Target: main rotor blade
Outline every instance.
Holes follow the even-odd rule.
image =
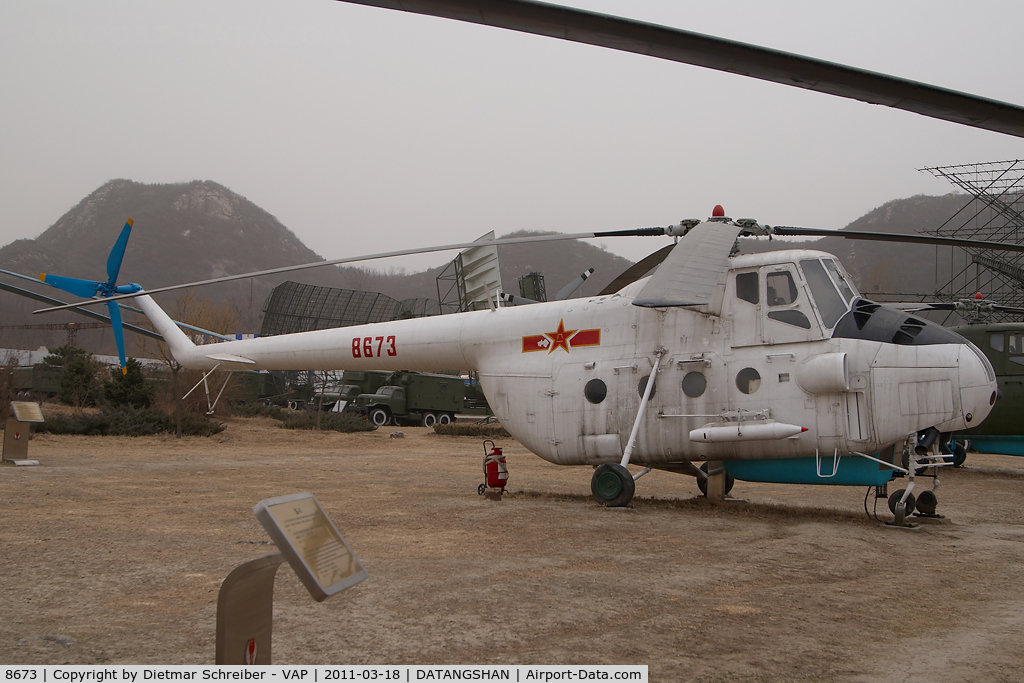
[[[14,294],[46,303],[65,306],[65,302],[24,289],[0,282],[0,289]],[[101,314],[83,308],[73,307],[68,310],[99,321],[110,323],[110,318]],[[123,328],[136,333],[144,335],[162,342],[164,338],[158,333],[129,324],[123,324]],[[38,280],[7,271],[0,271],[6,274],[13,275],[38,282]]]
[[[157,288],[105,298],[99,298],[61,306],[56,306],[33,311],[34,315],[75,307],[92,305],[144,295],[214,284],[268,275],[285,273],[312,268],[394,257],[488,246],[499,246],[537,242],[559,241],[617,236],[656,236],[665,234],[665,228],[658,227],[627,230],[565,234],[557,234],[499,239],[499,240],[466,242],[430,247],[424,247],[353,257],[349,257],[270,269],[182,284]]]
[[[133,224],[133,220],[128,218],[108,257],[107,265],[106,267],[110,285],[116,284],[116,282],[126,249],[127,244]]]
[[[594,272],[594,268],[589,268],[588,270],[582,273],[564,286],[556,295],[554,300],[558,301],[568,299]]]
[[[613,294],[642,277],[651,270],[661,264],[667,257],[675,245],[669,244],[629,267],[618,276],[597,295],[602,296]]]
[[[969,312],[981,308],[970,302],[935,302],[901,303],[885,302],[886,306],[894,307],[907,312],[936,311],[954,311]],[[983,302],[978,302],[983,304],[989,310],[1019,315],[1024,315],[1024,309],[1021,308]]]
[[[1024,107],[875,72],[754,45],[625,18],[528,0],[340,0],[346,2],[446,18],[625,51],[727,72],[846,98],[902,109],[930,117],[1024,138]]]
[[[978,249],[990,249],[1007,251],[1024,252],[1024,244],[975,240],[922,235],[866,232],[861,231],[835,230],[786,226],[782,227],[774,226],[770,229],[773,234],[787,236],[801,236],[840,237],[848,239],[896,242],[915,244],[926,244]]]

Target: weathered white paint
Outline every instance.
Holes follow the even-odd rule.
[[[631,305],[646,281],[641,280],[612,295],[195,346],[147,295],[137,302],[168,342],[176,359],[187,367],[292,370],[476,370],[496,417],[522,444],[541,457],[557,464],[576,465],[618,462],[639,407],[639,382],[653,369],[658,348],[666,349],[653,394],[639,429],[631,463],[647,465],[694,460],[729,460],[812,456],[817,452],[876,452],[932,425],[946,432],[977,425],[988,413],[996,383],[982,357],[964,344],[905,346],[871,341],[830,338],[796,265],[802,259],[828,256],[819,252],[795,250],[734,258],[708,305],[690,308],[649,309]],[[810,330],[766,318],[763,308],[735,300],[736,272],[775,272],[790,271],[800,290],[792,307],[808,315]],[[707,424],[727,423],[715,415],[764,412],[773,422],[808,428],[790,438],[701,444],[690,440],[690,431]],[[560,331],[600,330],[600,345],[552,344]],[[703,374],[707,388],[699,397],[684,394],[682,380],[693,371]],[[583,398],[586,384],[600,379],[606,387],[607,397],[597,405]],[[741,371],[759,376],[756,382],[736,382]]]

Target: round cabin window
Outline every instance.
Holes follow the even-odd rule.
[[[759,389],[761,381],[761,377],[756,369],[748,367],[739,371],[736,378],[736,384],[739,390],[744,394],[753,394]]]
[[[585,397],[591,404],[599,404],[606,398],[607,392],[606,384],[601,379],[591,379],[585,386],[584,391]]]
[[[682,380],[682,389],[685,395],[692,398],[696,398],[702,396],[706,389],[707,383],[706,377],[701,372],[688,372]]]
[[[639,381],[638,386],[638,395],[642,398],[646,389],[650,376],[645,376]],[[648,400],[652,400],[656,393],[657,387],[656,380],[653,386],[652,385],[651,393]]]

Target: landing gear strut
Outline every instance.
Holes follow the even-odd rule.
[[[954,461],[943,455],[930,454],[939,436],[935,428],[923,431],[923,437],[919,442],[917,433],[910,434],[903,454],[904,470],[908,478],[907,487],[894,492],[888,499],[888,506],[894,517],[893,527],[915,526],[908,523],[908,518],[917,511],[916,518],[942,518],[935,513],[938,500],[935,492],[939,486],[938,468],[944,466],[954,466]],[[932,476],[933,484],[931,489],[921,491],[916,499],[912,492],[915,487],[916,476]],[[932,469],[932,474],[927,474],[928,469]]]
[[[659,365],[666,350],[660,346],[655,353],[656,359],[643,392],[635,421],[620,463],[618,464],[610,463],[602,464],[595,469],[591,484],[594,497],[605,507],[623,507],[629,504],[634,494],[635,488],[634,478],[627,469],[644,415],[647,403],[651,397],[656,382]],[[636,476],[641,476],[651,470],[648,468]]]

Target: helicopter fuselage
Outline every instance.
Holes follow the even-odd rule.
[[[620,460],[655,363],[659,362],[655,381],[630,460],[640,466],[703,460],[743,461],[880,451],[929,426],[946,433],[979,424],[992,408],[996,386],[990,363],[965,339],[934,325],[859,299],[834,257],[819,251],[793,250],[732,258],[708,304],[690,307],[645,308],[632,304],[645,279],[610,295],[194,346],[147,296],[138,301],[171,345],[175,358],[187,367],[236,369],[475,370],[494,414],[521,443],[545,460],[562,465],[596,465]]]

